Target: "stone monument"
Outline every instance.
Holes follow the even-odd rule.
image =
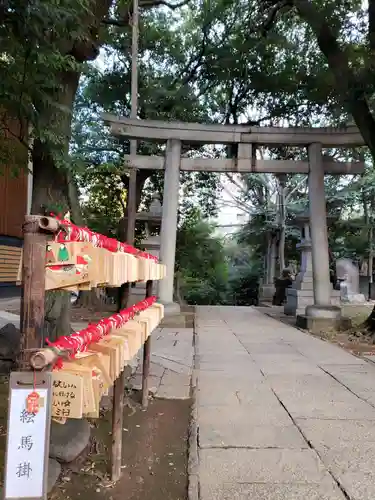
[[[310,230],[310,218],[309,213],[303,213],[296,217],[294,223],[301,229],[301,242],[296,246],[301,252],[301,259],[300,270],[296,277],[292,287],[286,290],[286,302],[284,306],[284,313],[291,316],[304,315],[306,307],[314,304],[314,286],[312,262],[312,246]],[[340,292],[331,289],[331,305],[339,305],[340,299]]]
[[[348,259],[343,258],[338,260],[337,259],[336,267],[337,277],[340,282],[340,298],[342,303],[359,304],[363,304],[367,302],[364,295],[359,293],[359,271],[357,267]]]

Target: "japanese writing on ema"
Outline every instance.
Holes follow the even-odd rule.
[[[45,456],[47,410],[46,412],[48,390],[43,388],[38,391],[40,404],[37,413],[28,413],[26,405],[27,397],[33,389],[16,389],[11,392],[9,421],[8,426],[8,440],[5,485],[5,498],[41,498],[44,494],[44,463],[49,458]]]
[[[52,415],[61,418],[82,418],[83,406],[83,377],[61,371],[57,371],[56,373],[53,373],[53,378],[52,389],[53,393],[52,404]]]

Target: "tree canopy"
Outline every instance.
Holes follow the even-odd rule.
[[[307,125],[344,126],[350,122],[357,125],[367,147],[351,151],[334,150],[326,152],[338,159],[365,158],[366,174],[347,179],[339,176],[326,178],[328,212],[340,222],[330,227],[330,247],[334,253],[364,259],[373,246],[369,232],[373,222],[375,145],[373,55],[375,44],[375,2],[313,0],[188,0],[177,3],[161,0],[140,0],[138,118],[215,123],[300,126]],[[0,104],[1,116],[0,143],[0,164],[16,164],[19,147],[30,153],[34,176],[32,209],[34,213],[70,209],[74,220],[113,236],[118,235],[126,218],[128,173],[122,157],[129,152],[129,143],[112,138],[100,118],[103,111],[130,116],[132,4],[127,0],[90,0],[30,1],[8,0],[0,4],[1,76]],[[235,241],[253,263],[249,268],[260,271],[269,232],[276,231],[280,242],[280,266],[297,256],[295,247],[299,235],[291,222],[296,213],[306,208],[306,184],[303,176],[252,175],[231,177],[235,203],[246,213],[247,222]],[[208,220],[219,213],[223,179],[218,174],[182,172],[179,220],[179,265],[186,281],[192,283],[198,275],[212,292],[209,302],[225,300],[215,294],[215,282],[206,265],[215,269],[220,283],[233,272],[233,254],[214,232]],[[163,172],[143,170],[138,173],[137,204],[141,209],[147,207],[155,191],[163,195]],[[183,154],[190,156],[230,157],[236,154],[235,148],[222,146],[203,147],[185,144]],[[286,147],[262,149],[265,157],[286,159],[303,158],[304,151]],[[164,146],[142,141],[139,145],[139,153],[163,154]],[[194,238],[213,253],[210,261],[193,246]],[[16,128],[9,126],[13,119],[20,125]],[[191,263],[186,260],[191,251]]]

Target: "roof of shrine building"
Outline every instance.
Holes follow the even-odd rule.
[[[102,117],[106,125],[110,127],[111,132],[114,136],[131,138],[148,139],[156,141],[165,141],[169,139],[176,139],[193,143],[208,144],[222,144],[241,143],[265,145],[289,145],[302,146],[314,143],[319,143],[324,147],[352,147],[365,145],[363,139],[356,126],[350,125],[336,128],[332,127],[265,127],[241,125],[206,124],[133,119],[104,113]]]

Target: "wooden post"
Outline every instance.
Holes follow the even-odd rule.
[[[112,481],[117,481],[121,475],[122,451],[123,416],[124,397],[126,378],[125,369],[116,380],[114,384],[113,393],[112,420],[112,436],[111,459],[111,477]],[[128,202],[128,216],[127,241],[130,245],[134,243],[135,222],[136,210],[136,172],[134,169],[134,176],[132,171],[129,179]],[[126,307],[129,299],[131,283],[124,283],[123,288],[122,307]]]
[[[124,370],[115,382],[113,392],[112,425],[111,471],[111,477],[112,481],[117,481],[121,475],[122,453],[123,412],[123,410],[126,374]],[[131,118],[137,118],[138,89],[138,53],[139,27],[138,23],[139,9],[138,0],[133,0],[132,33],[132,63],[131,86]],[[135,169],[131,169],[129,180],[127,207],[127,242],[134,245],[136,210],[136,186],[137,174]],[[119,307],[126,307],[129,298],[131,287],[131,283],[127,283],[123,285],[119,302]],[[137,140],[130,140],[130,156],[136,156],[137,152]]]
[[[144,410],[148,408],[149,386],[150,359],[151,357],[151,334],[147,339],[144,345],[143,356],[142,384],[142,407]],[[152,294],[153,281],[149,279],[146,283],[146,298],[150,297]]]
[[[23,227],[23,233],[24,239],[22,257],[22,278],[20,324],[21,339],[20,342],[20,352],[18,360],[19,367],[23,370],[30,369],[29,359],[32,353],[31,350],[39,348],[43,346],[45,341],[43,328],[44,324],[45,308],[45,273],[46,249],[48,233],[55,232],[59,227],[56,221],[50,218],[31,215],[27,215]]]

